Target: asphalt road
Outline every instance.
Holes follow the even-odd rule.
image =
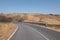
[[[18,29],[16,33],[14,34],[10,40],[60,40],[60,33],[55,31],[49,30],[50,29],[40,28],[42,27],[39,28],[33,25],[22,23],[17,23]]]

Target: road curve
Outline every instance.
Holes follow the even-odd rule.
[[[32,25],[23,23],[17,23],[18,29],[16,33],[14,34],[10,40],[60,40],[60,33],[50,30],[43,28],[38,28]]]
[[[60,32],[55,31],[47,29],[48,28],[38,27],[35,25],[29,24],[25,24],[28,25],[35,29],[45,36],[47,38],[50,40],[60,40]],[[43,26],[42,24],[41,26]]]

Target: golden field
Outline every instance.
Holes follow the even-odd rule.
[[[10,23],[4,23],[0,22],[0,40],[7,40],[8,38],[15,29],[16,28],[14,24]]]

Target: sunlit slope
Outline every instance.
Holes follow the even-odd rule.
[[[31,14],[33,13],[29,14],[24,14],[20,13],[22,14],[4,14],[2,15],[8,18],[10,18],[14,21],[22,20],[28,22],[26,21],[31,22],[43,22],[49,24],[55,24],[60,25],[60,17],[54,16],[55,15],[43,14]]]

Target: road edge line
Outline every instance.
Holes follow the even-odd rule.
[[[14,31],[7,40],[11,40],[10,39],[16,32],[18,28],[18,26],[16,26],[16,29]]]
[[[40,32],[40,33],[46,40],[50,40],[49,39]]]
[[[40,34],[42,34],[40,35],[46,39],[46,40],[50,40],[40,32],[33,28],[34,30]]]
[[[32,29],[38,33],[47,40],[50,40],[40,32],[35,29],[31,27]],[[31,23],[31,25],[32,25],[32,24]],[[35,26],[35,25],[34,24],[34,26]]]

